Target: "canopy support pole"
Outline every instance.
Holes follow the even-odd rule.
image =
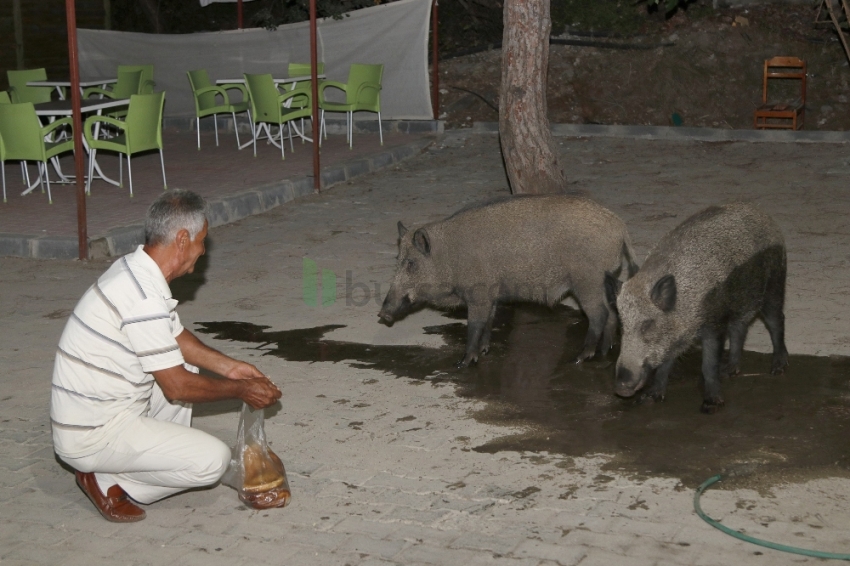
[[[434,120],[439,120],[439,111],[440,107],[439,100],[439,65],[438,42],[439,37],[438,20],[438,0],[434,0],[432,7],[432,104]]]
[[[66,0],[66,12],[68,43],[69,50],[70,90],[72,105],[76,193],[77,215],[79,260],[88,260],[88,250],[84,162],[85,150],[82,139],[81,97],[78,58],[77,35],[75,0]]]
[[[311,68],[312,108],[313,155],[313,165],[314,187],[315,192],[319,193],[321,189],[320,158],[319,146],[321,133],[319,117],[318,99],[317,44],[316,0],[310,0],[310,46]]]
[[[237,23],[238,29],[243,29],[243,0],[237,0]]]

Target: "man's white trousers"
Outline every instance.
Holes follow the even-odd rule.
[[[191,427],[191,404],[171,403],[167,401],[158,385],[154,384],[148,416],[136,419],[100,452],[81,458],[63,458],[69,465],[82,472],[93,472],[103,493],[116,483],[136,502],[147,504],[188,489],[212,485],[222,477],[230,461],[230,449],[223,442],[209,434]]]

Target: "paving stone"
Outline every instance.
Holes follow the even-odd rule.
[[[400,556],[404,563],[415,562],[413,563],[436,564],[444,565],[447,564],[465,564],[474,559],[476,554],[471,551],[463,549],[449,549],[442,547],[434,546],[427,544],[414,544],[405,549]]]
[[[350,538],[336,549],[340,553],[355,553],[382,557],[380,558],[391,559],[398,554],[409,544],[402,540],[383,540],[361,535],[357,535]]]

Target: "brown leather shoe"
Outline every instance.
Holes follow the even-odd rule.
[[[126,493],[120,486],[114,485],[109,488],[106,495],[102,493],[95,478],[95,474],[75,471],[76,483],[87,496],[106,520],[113,522],[135,522],[143,520],[146,516],[146,512],[131,501]]]

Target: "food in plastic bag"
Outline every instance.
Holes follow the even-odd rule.
[[[232,451],[231,462],[222,480],[224,484],[232,487],[237,490],[240,500],[256,509],[264,509],[287,506],[291,498],[291,493],[283,464],[279,457],[267,446],[264,430],[264,410],[252,410],[247,404],[243,404],[236,444]]]

